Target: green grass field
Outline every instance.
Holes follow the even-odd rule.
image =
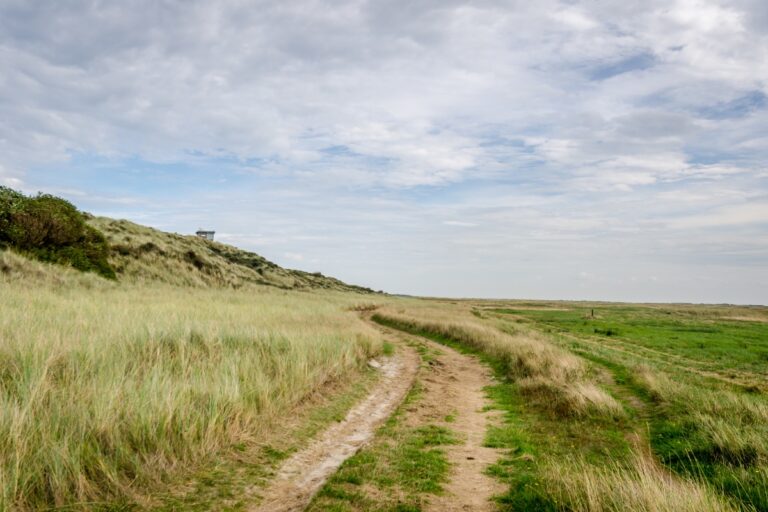
[[[768,510],[768,322],[768,309],[759,307],[707,306],[576,304],[538,305],[539,309],[511,304],[507,308],[476,303],[475,308],[491,322],[499,322],[502,329],[513,330],[521,325],[549,334],[555,342],[590,361],[597,367],[609,372],[618,396],[625,396],[637,404],[648,432],[648,441],[653,452],[666,467],[677,473],[705,482],[743,507]]]
[[[731,373],[735,370],[754,373],[768,378],[768,315],[765,308],[746,308],[740,311],[730,307],[717,308],[709,306],[694,307],[606,305],[602,304],[597,306],[577,306],[564,310],[538,310],[507,308],[492,308],[487,311],[525,318],[538,326],[575,335],[594,337],[606,343],[624,343],[634,347],[651,349],[673,357],[680,356],[694,361],[700,366]]]

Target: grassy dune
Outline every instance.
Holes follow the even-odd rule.
[[[104,234],[110,245],[109,261],[116,272],[120,281],[138,283],[149,281],[166,283],[180,286],[240,288],[251,285],[265,285],[287,290],[320,290],[371,293],[370,289],[347,284],[329,276],[283,268],[257,254],[225,244],[205,240],[195,236],[187,236],[164,232],[127,221],[100,217],[93,217],[87,222]]]
[[[324,383],[352,380],[367,358],[381,351],[380,337],[347,309],[365,299],[360,295],[282,291],[272,287],[251,286],[237,290],[216,288],[184,288],[158,284],[122,284],[27,260],[8,252],[0,252],[0,285],[4,305],[0,321],[0,509],[36,510],[47,507],[100,502],[142,502],[144,495],[181,473],[242,447],[258,444],[263,425],[284,413]]]

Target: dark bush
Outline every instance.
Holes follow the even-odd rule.
[[[187,261],[197,268],[199,270],[203,270],[206,266],[206,262],[193,250],[189,250],[185,255]]]
[[[85,222],[80,213],[72,204],[62,199],[48,195],[38,195],[37,197],[26,199],[11,213],[11,222],[14,228],[9,234],[10,241],[14,246],[31,248],[36,247],[57,247],[75,245],[84,232]]]
[[[153,242],[147,242],[139,246],[139,252],[143,254],[148,253],[156,252],[164,256],[165,252]]]
[[[9,188],[0,186],[0,244],[6,242],[5,237],[12,229],[12,224],[11,217],[14,211],[18,210],[26,199],[23,195]]]
[[[45,194],[29,197],[6,187],[0,187],[0,247],[10,247],[45,261],[68,265],[82,271],[93,271],[105,277],[115,279],[115,274],[108,262],[109,246],[104,236],[97,230],[86,224],[86,216],[66,200],[50,195]]]

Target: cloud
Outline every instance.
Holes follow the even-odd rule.
[[[287,252],[283,254],[285,258],[292,261],[301,261],[305,260],[303,255],[298,253]]]
[[[655,64],[656,60],[655,56],[649,52],[642,52],[628,57],[624,57],[617,61],[600,65],[591,71],[590,76],[591,80],[605,80],[615,76],[636,71],[650,68]]]
[[[488,269],[475,275],[476,296],[506,285],[511,293],[539,290],[555,272],[514,272],[491,263],[515,259],[519,268],[549,264],[561,269],[563,291],[582,267],[563,264],[563,255],[598,262],[603,284],[624,282],[610,277],[608,257],[643,257],[659,266],[637,274],[659,276],[654,293],[663,297],[665,280],[687,277],[689,290],[699,290],[695,272],[664,269],[684,256],[698,262],[701,236],[730,227],[734,269],[767,248],[754,240],[765,234],[754,220],[766,184],[765,163],[768,159],[768,7],[759,0],[663,0],[594,3],[551,0],[523,3],[506,0],[402,2],[344,0],[281,2],[134,1],[106,3],[73,0],[65,3],[2,2],[0,9],[0,183],[32,190],[80,190],[68,196],[90,210],[144,219],[182,232],[209,222],[224,233],[222,239],[268,252],[271,258],[317,254],[340,275],[382,288],[424,293],[451,292],[470,285],[435,275],[407,276],[420,257],[455,276],[467,267]],[[729,264],[725,250],[707,245],[708,261]],[[389,247],[409,247],[412,261],[391,253]],[[603,289],[618,298],[623,285]]]
[[[467,227],[475,227],[478,225],[475,223],[463,221],[452,221],[448,220],[450,221],[444,221],[441,223],[448,226]]]
[[[768,106],[768,96],[760,90],[753,90],[740,95],[730,100],[722,101],[711,106],[705,107],[701,112],[702,116],[708,119],[726,119],[743,117],[764,109]]]
[[[23,185],[23,182],[18,178],[14,177],[12,173],[7,169],[4,166],[0,165],[0,184],[5,186],[14,187],[19,187]]]
[[[6,177],[0,176],[0,184],[9,187],[19,189],[23,187],[23,183],[20,179],[11,177]]]
[[[716,209],[712,212],[702,213],[698,215],[680,218],[670,223],[673,227],[678,229],[691,228],[714,227],[756,224],[768,225],[768,198],[764,197],[762,202],[750,204],[727,206]]]

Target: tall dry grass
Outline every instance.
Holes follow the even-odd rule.
[[[474,318],[467,312],[457,308],[419,307],[415,305],[407,309],[387,307],[377,310],[375,317],[381,321],[396,324],[409,330],[429,333],[447,338],[486,353],[501,363],[506,374],[516,382],[521,392],[530,398],[538,399],[548,410],[559,416],[594,414],[609,417],[620,417],[624,415],[624,409],[615,399],[590,380],[589,367],[583,360],[551,343],[544,337],[534,332],[511,334],[505,333]]]
[[[599,468],[582,460],[566,461],[550,461],[544,464],[543,478],[549,491],[559,503],[567,504],[569,510],[576,512],[727,512],[739,510],[709,487],[691,480],[671,476],[646,456],[636,455],[629,465],[616,464]]]
[[[667,420],[664,425],[666,442],[658,448],[663,459],[675,468],[694,474],[701,473],[731,494],[753,504],[760,510],[768,508],[768,402],[764,395],[741,392],[723,387],[717,387],[682,379],[674,379],[667,374],[643,365],[633,368],[633,377],[636,381],[662,409]]]
[[[192,287],[228,287],[237,288],[255,284],[268,285],[284,289],[321,289],[343,291],[370,292],[371,290],[344,283],[336,279],[318,274],[282,268],[259,255],[225,244],[204,240],[196,236],[186,236],[164,232],[127,221],[94,216],[88,223],[103,233],[111,246],[109,262],[116,272],[119,281],[135,283],[150,282]]]
[[[237,444],[255,444],[266,421],[284,413],[323,383],[351,378],[370,356],[382,348],[378,334],[346,309],[359,299],[351,295],[288,292],[259,287],[237,290],[179,288],[163,285],[122,285],[40,264],[0,250],[0,478],[0,510],[28,510],[103,500],[132,499],[171,477],[178,469],[190,467]]]

